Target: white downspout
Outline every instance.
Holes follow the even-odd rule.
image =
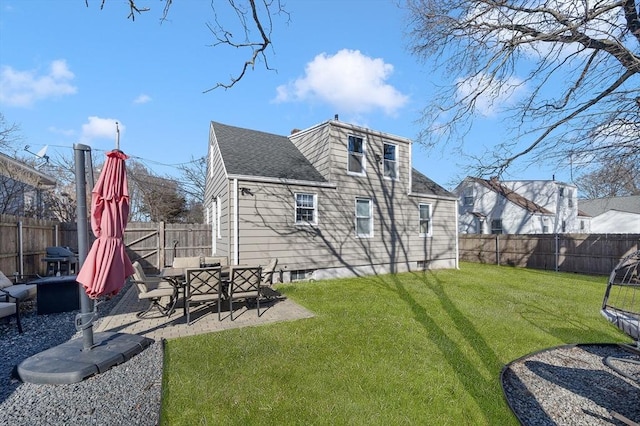
[[[234,178],[233,183],[234,210],[234,265],[239,265],[239,249],[238,245],[239,241],[239,212],[238,199],[239,201],[238,192],[238,180]]]

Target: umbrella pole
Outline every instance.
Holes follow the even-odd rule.
[[[85,152],[92,152],[89,146],[81,144],[74,144],[77,205],[78,256],[79,254],[79,268],[83,265],[88,253],[88,218],[87,207],[86,184]],[[94,345],[93,330],[93,317],[89,315],[94,311],[94,301],[88,297],[83,287],[80,292],[80,303],[82,323],[83,351],[91,350]]]

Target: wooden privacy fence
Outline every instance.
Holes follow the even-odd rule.
[[[459,234],[459,254],[462,261],[500,264],[539,269],[607,275],[626,254],[639,248],[640,234],[485,235],[471,234]],[[0,270],[7,274],[44,274],[46,265],[42,260],[46,255],[46,246],[66,246],[77,248],[77,224],[0,215]],[[142,222],[132,222],[127,225],[124,238],[128,254],[132,261],[139,260],[146,270],[157,272],[163,267],[171,264],[175,256],[202,256],[211,254],[211,226],[201,224],[174,224]],[[89,233],[89,243],[93,241],[93,234]]]
[[[78,243],[77,224],[0,215],[0,270],[8,275],[19,274],[44,274],[46,266],[42,259],[46,257],[46,246],[67,246],[77,250]],[[172,263],[174,256],[202,256],[211,254],[211,226],[201,224],[174,224],[142,222],[132,222],[127,225],[124,237],[124,241],[128,255],[132,261],[139,260],[147,270],[156,272],[163,267]],[[89,243],[93,243],[94,237],[90,230]]]
[[[7,215],[0,215],[0,270],[6,275],[43,273],[46,265],[40,260],[46,256],[46,247],[60,245],[60,223],[40,219],[26,218]]]
[[[639,248],[640,234],[599,234],[513,235],[459,234],[459,256],[462,261],[507,265],[537,269],[607,275],[612,271],[621,258]]]

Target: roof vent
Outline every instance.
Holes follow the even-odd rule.
[[[339,118],[338,114],[335,114],[334,116],[334,120],[338,121],[339,119]]]

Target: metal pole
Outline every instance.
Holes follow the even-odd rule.
[[[78,253],[79,257],[79,268],[81,268],[88,254],[88,222],[86,187],[85,160],[85,151],[90,153],[91,149],[89,146],[74,143],[77,208]],[[83,287],[80,292],[80,303],[82,323],[83,347],[83,351],[89,351],[94,345],[92,319],[90,315],[94,310],[94,301],[88,297]]]
[[[21,277],[24,275],[24,240],[23,227],[23,223],[22,221],[18,221],[18,236],[19,258],[19,273]]]

